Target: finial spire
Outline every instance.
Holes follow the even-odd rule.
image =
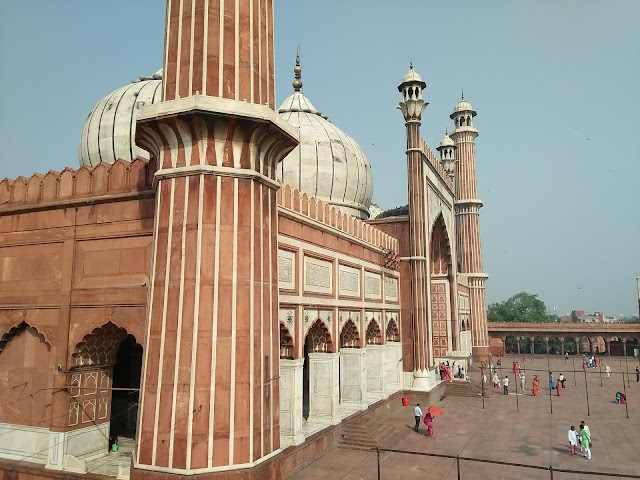
[[[292,83],[293,89],[297,92],[301,90],[302,86],[301,77],[300,54],[300,49],[299,45],[297,49],[296,60],[296,64],[294,68],[295,79]]]
[[[461,99],[464,100],[464,91],[462,87],[461,92]]]
[[[410,70],[413,70],[413,63],[411,57],[410,60]]]

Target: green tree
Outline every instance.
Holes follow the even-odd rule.
[[[555,317],[552,315],[547,315],[545,303],[537,298],[537,294],[530,294],[526,292],[521,292],[514,295],[504,302],[490,304],[487,311],[488,321],[493,322],[515,322],[544,323],[553,322]]]

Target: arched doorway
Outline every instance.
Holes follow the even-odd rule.
[[[517,340],[515,336],[510,335],[505,338],[505,346],[504,344],[505,353],[509,354],[512,353],[516,353],[517,351]]]
[[[547,354],[547,345],[544,337],[540,336],[536,336],[534,340],[534,353],[537,354]]]
[[[565,337],[564,340],[564,352],[573,355],[577,354],[578,352],[576,341],[573,337]]]
[[[550,336],[549,339],[549,354],[553,355],[557,355],[561,353],[562,351],[562,345],[559,337],[557,336]]]
[[[523,354],[528,354],[532,352],[531,347],[532,349],[531,340],[529,337],[521,337],[520,340],[520,352]]]
[[[68,453],[79,458],[96,455],[109,449],[117,437],[121,446],[126,442],[133,448],[137,418],[142,362],[142,346],[124,329],[109,322],[84,336],[81,342],[76,345],[72,358],[72,367],[69,373],[71,387],[68,428],[81,430],[94,431],[82,445],[76,445],[77,451]]]
[[[446,358],[448,350],[458,350],[458,334],[455,322],[456,315],[454,307],[452,292],[452,285],[453,273],[449,238],[443,216],[440,214],[434,223],[431,235],[430,250],[430,268],[431,274],[430,297],[430,308],[431,312],[433,355],[435,359]]]

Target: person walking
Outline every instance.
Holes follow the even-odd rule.
[[[520,385],[522,393],[523,394],[525,394],[525,376],[524,372],[521,372],[519,375]]]
[[[539,394],[539,379],[538,375],[534,375],[534,377],[532,385],[532,390],[533,396],[537,397]]]
[[[562,396],[563,385],[561,381],[559,379],[558,382],[556,384],[556,388],[557,396],[560,397]]]
[[[420,407],[420,404],[417,404],[414,409],[415,422],[414,431],[418,433],[419,431],[419,425],[422,418],[422,411]]]
[[[504,391],[504,395],[508,395],[509,391],[508,393],[509,378],[506,375],[503,381]]]
[[[565,387],[565,380],[566,380],[562,373],[561,372],[558,378],[558,380],[562,385],[563,390]]]
[[[636,381],[639,382],[640,382],[640,370],[637,366],[635,370],[636,377]]]
[[[592,456],[591,451],[591,441],[590,432],[585,427],[585,425],[580,425],[580,441],[584,457],[591,461]]]
[[[577,433],[575,430],[575,426],[571,426],[569,431],[568,432],[568,437],[571,454],[573,457],[575,454],[575,452],[578,441],[577,438]]]
[[[433,428],[433,418],[431,414],[428,411],[424,418],[424,422],[427,428],[427,430],[425,436],[432,437],[433,437],[434,433]]]
[[[500,386],[500,380],[498,375],[497,372],[494,372],[492,377],[493,387],[495,388],[499,388]]]
[[[550,389],[553,390],[555,389],[554,378],[553,373],[551,372],[549,372],[549,377]]]
[[[609,378],[610,378],[611,369],[608,364],[605,367],[606,377]]]

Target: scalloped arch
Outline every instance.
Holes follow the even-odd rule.
[[[0,337],[0,354],[9,342],[14,338],[21,334],[22,332],[32,330],[41,341],[46,345],[48,350],[51,351],[51,343],[46,339],[45,335],[41,332],[36,327],[29,324],[25,321],[22,321],[21,323],[9,329],[9,331]]]
[[[289,359],[293,359],[294,347],[294,342],[289,330],[283,322],[280,322],[280,331],[279,335],[280,339],[280,358]]]
[[[107,366],[115,363],[117,351],[121,343],[129,334],[126,329],[119,327],[110,321],[103,326],[93,329],[91,333],[85,335],[82,341],[76,344],[72,358],[72,368],[91,366]]]

